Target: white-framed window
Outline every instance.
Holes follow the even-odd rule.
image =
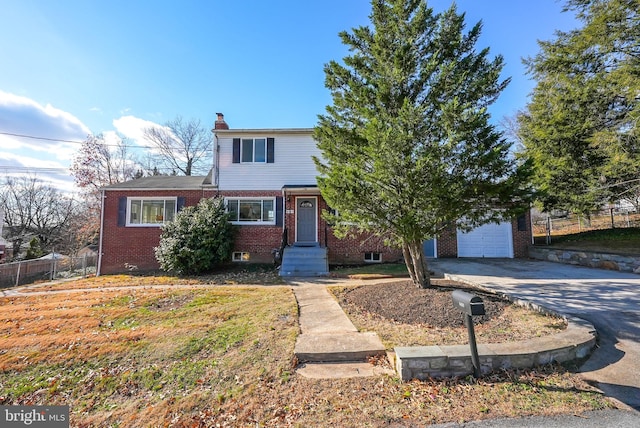
[[[241,141],[241,163],[267,163],[267,138],[243,138]]]
[[[250,253],[248,252],[233,252],[232,257],[232,261],[235,262],[248,262],[250,259]]]
[[[275,197],[269,198],[225,198],[227,210],[231,215],[231,222],[235,224],[276,224],[275,213]]]
[[[381,253],[377,252],[365,252],[364,255],[364,261],[368,263],[380,263],[382,262],[382,258]]]
[[[159,226],[163,224],[174,220],[177,210],[177,197],[172,197],[168,198],[164,197],[147,197],[143,198],[127,198],[127,213],[126,222],[127,226]]]

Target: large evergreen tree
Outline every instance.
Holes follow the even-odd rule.
[[[554,40],[540,43],[540,53],[524,62],[537,83],[526,111],[519,116],[520,131],[526,154],[532,159],[536,171],[535,178],[544,208],[549,209],[557,208],[586,214],[610,199],[628,199],[637,205],[640,198],[640,148],[638,140],[638,122],[640,118],[640,3],[636,0],[567,0],[565,11],[574,11],[583,27],[567,32],[557,32]]]
[[[351,51],[342,64],[332,61],[325,66],[326,86],[331,91],[333,102],[320,117],[314,134],[324,159],[315,159],[321,176],[317,179],[323,196],[338,215],[333,219],[337,235],[364,230],[386,237],[389,243],[402,248],[410,275],[416,286],[429,286],[429,277],[422,248],[423,240],[435,237],[451,226],[467,228],[512,215],[525,195],[523,181],[527,165],[519,165],[509,153],[510,145],[489,122],[488,106],[493,103],[509,81],[499,79],[504,62],[499,55],[490,61],[488,48],[477,51],[476,46],[481,30],[481,22],[465,32],[464,14],[458,14],[455,5],[441,14],[434,14],[424,0],[372,0],[371,25],[339,33],[343,42]]]

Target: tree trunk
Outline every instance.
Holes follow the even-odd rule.
[[[403,243],[402,246],[403,255],[405,263],[411,279],[414,284],[418,283],[417,282],[417,276],[414,267],[413,262],[408,245],[409,244]]]
[[[419,288],[426,288],[431,287],[429,273],[423,251],[421,241],[416,242],[410,242],[404,243],[402,247],[406,265],[413,283]]]

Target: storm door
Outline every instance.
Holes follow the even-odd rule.
[[[314,197],[298,197],[296,200],[296,243],[313,243],[317,242],[317,199]]]

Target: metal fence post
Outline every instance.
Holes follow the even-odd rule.
[[[18,263],[18,267],[16,275],[16,282],[15,286],[17,287],[19,284],[20,273],[21,265],[22,262],[20,260]]]

